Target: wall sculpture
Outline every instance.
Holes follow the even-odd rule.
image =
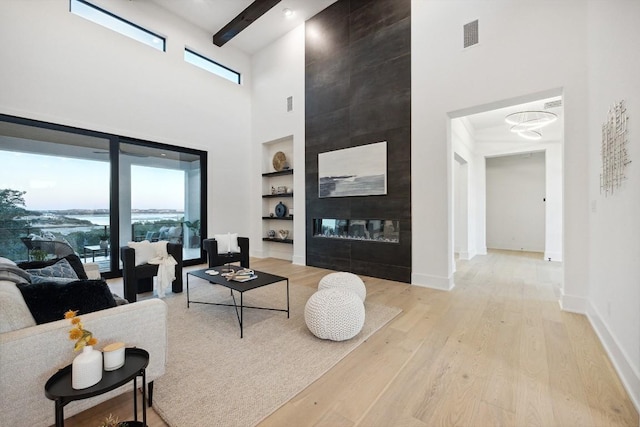
[[[626,167],[631,161],[628,154],[627,148],[628,138],[627,123],[629,119],[626,113],[626,108],[623,100],[616,103],[609,109],[606,120],[602,126],[602,140],[601,153],[602,165],[600,179],[600,192],[606,196],[613,194],[615,189],[618,189],[626,178],[625,171]]]

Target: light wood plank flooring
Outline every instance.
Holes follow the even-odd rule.
[[[400,307],[403,312],[339,363],[330,371],[263,421],[259,427],[288,426],[381,426],[563,426],[639,426],[638,415],[585,316],[560,311],[554,289],[561,281],[561,265],[542,261],[541,254],[502,251],[492,251],[469,261],[458,261],[454,291],[443,292],[375,278],[365,278],[369,300]],[[291,277],[292,286],[316,287],[325,270],[298,266],[275,259],[251,259],[253,268]],[[66,426],[95,426],[111,412],[123,420],[131,417],[131,395],[125,394],[68,420]],[[167,426],[151,409],[148,422],[150,427]],[[121,281],[116,280],[109,283],[116,293],[122,293]]]

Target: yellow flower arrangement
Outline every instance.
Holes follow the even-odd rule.
[[[73,326],[69,333],[69,338],[72,340],[76,340],[76,343],[74,347],[74,351],[78,351],[87,345],[92,346],[97,344],[98,340],[94,337],[93,337],[92,333],[84,328],[82,323],[80,317],[77,317],[77,311],[69,310],[64,315],[65,319],[69,319]]]

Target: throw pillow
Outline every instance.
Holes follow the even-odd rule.
[[[54,264],[46,267],[34,269],[25,269],[31,276],[54,277],[60,278],[79,279],[75,271],[66,259],[61,259]]]
[[[128,242],[128,246],[135,250],[135,266],[137,266],[148,263],[148,261],[155,257],[156,257],[156,247],[149,242],[151,241],[145,240],[140,242]]]
[[[121,297],[116,294],[112,293],[112,295],[117,305],[118,306],[126,304],[129,304],[129,302],[125,299]]]
[[[70,282],[78,280],[78,278],[53,277],[45,276],[31,275],[31,283],[34,284],[47,283],[66,284]]]
[[[238,233],[228,233],[226,234],[215,234],[214,238],[217,242],[217,246],[218,254],[235,253],[239,253],[240,249],[238,243]]]
[[[70,264],[79,279],[86,280],[88,279],[81,260],[76,254],[69,254],[67,256],[44,261],[32,261],[20,263],[17,265],[21,268],[26,270],[29,269],[38,269],[52,265],[64,259]]]
[[[53,283],[29,284],[16,284],[22,294],[25,302],[37,324],[41,324],[63,319],[65,311],[72,310],[77,310],[80,315],[109,308],[115,307],[116,303],[106,282],[99,280],[77,280],[64,285]]]

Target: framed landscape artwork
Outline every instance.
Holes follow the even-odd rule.
[[[318,154],[319,188],[319,198],[382,195],[387,195],[387,141]]]

